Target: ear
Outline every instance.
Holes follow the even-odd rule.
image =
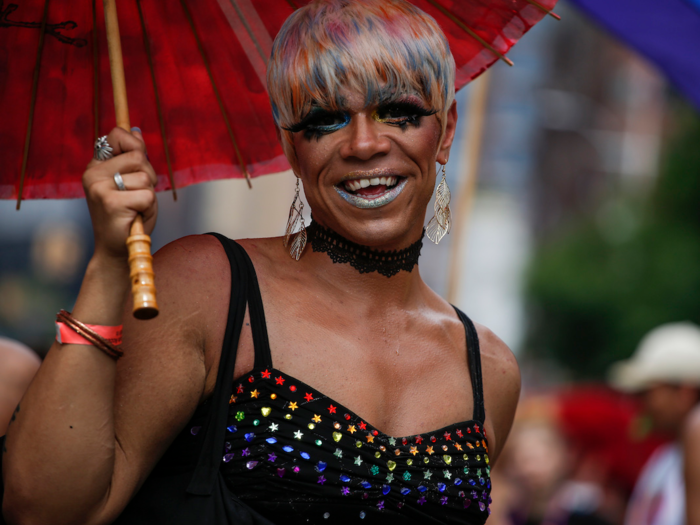
[[[457,108],[456,101],[453,102],[446,116],[446,122],[442,140],[437,156],[437,159],[444,159],[446,161],[449,157],[451,147],[453,143],[456,131],[457,119]]]

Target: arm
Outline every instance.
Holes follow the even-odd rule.
[[[682,440],[684,459],[685,493],[686,499],[686,525],[700,525],[700,406],[694,410],[689,417],[683,433],[683,442]]]
[[[201,327],[202,311],[198,304],[183,305],[183,297],[196,296],[199,283],[192,254],[194,244],[211,242],[206,239],[183,241],[160,251],[154,262],[162,309],[159,318],[145,322],[133,320],[127,300],[129,281],[124,244],[130,224],[138,211],[144,214],[146,231],[151,232],[155,219],[154,173],[144,156],[143,143],[122,130],[114,130],[108,139],[117,152],[128,152],[103,163],[93,162],[83,178],[95,231],[96,247],[73,312],[75,318],[90,324],[119,325],[124,314],[124,356],[118,363],[92,346],[54,344],[21,403],[21,408],[8,432],[4,465],[5,495],[2,508],[10,524],[94,524],[109,523],[119,514],[207,391],[209,366],[204,351],[213,345]],[[121,172],[129,192],[117,192],[112,176],[115,171]]]
[[[489,431],[488,439],[489,443],[489,456],[492,468],[502,451],[511,428],[520,396],[521,381],[519,367],[514,355],[505,343],[486,327],[476,325],[480,343],[486,417],[486,425]]]

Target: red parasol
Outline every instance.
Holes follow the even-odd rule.
[[[151,162],[159,176],[157,190],[167,190],[209,180],[229,178],[252,178],[289,169],[277,139],[265,84],[266,65],[273,39],[287,16],[309,0],[120,0],[118,16],[132,123],[142,128]],[[103,6],[95,0],[15,0],[16,4],[0,0],[0,131],[0,199],[16,199],[18,208],[23,199],[83,197],[81,176],[94,140],[116,125]],[[456,88],[460,88],[500,59],[510,62],[504,55],[520,37],[554,8],[555,0],[416,0],[412,2],[435,18],[445,32],[457,65]]]

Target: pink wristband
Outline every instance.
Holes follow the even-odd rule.
[[[71,344],[92,345],[92,343],[77,333],[69,326],[61,322],[56,322],[56,340],[61,344]],[[115,326],[89,325],[88,323],[86,326],[117,347],[122,344],[122,333],[123,325]]]

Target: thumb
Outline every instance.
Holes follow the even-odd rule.
[[[141,129],[138,127],[132,127],[131,130],[131,134],[142,142],[144,143],[144,151],[148,157],[147,148],[145,145],[145,141],[143,137]]]

